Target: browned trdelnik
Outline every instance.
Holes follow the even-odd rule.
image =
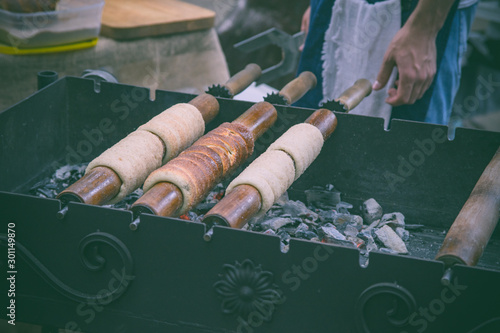
[[[240,124],[232,123],[225,123],[211,131],[198,140],[190,147],[153,173],[171,174],[177,178],[183,179],[185,184],[189,187],[190,196],[188,206],[191,207],[201,200],[212,187],[219,181],[233,171],[252,154],[254,147],[254,139],[250,130],[246,127]]]

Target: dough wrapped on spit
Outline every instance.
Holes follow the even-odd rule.
[[[221,180],[232,172],[252,154],[255,140],[276,121],[277,115],[275,108],[267,102],[262,102],[256,104],[231,123],[225,123],[205,135],[178,156],[150,174],[144,184],[145,194],[134,203],[131,209],[138,214],[144,211],[163,216],[181,215],[185,213],[203,199],[210,190]],[[164,196],[168,200],[170,191],[180,191],[182,198],[180,206],[173,204],[162,202]],[[167,183],[174,187],[162,194],[154,188]]]
[[[226,196],[205,215],[204,222],[210,224],[219,224],[239,228],[243,227],[252,216],[263,214],[280,198],[296,179],[300,177],[320,153],[324,142],[333,132],[337,123],[336,117],[330,110],[320,109],[311,115],[305,123],[294,125],[271,145],[268,149],[255,160],[239,175],[230,183],[226,190]]]
[[[188,147],[205,132],[205,123],[201,114],[193,105],[183,103],[175,105],[156,116],[90,162],[86,170],[86,174],[96,167],[103,166],[110,168],[118,175],[122,183],[119,193],[109,202],[112,204],[120,201],[126,196],[142,185],[149,174]]]
[[[319,129],[310,124],[302,123],[293,126],[279,138],[262,154],[255,160],[237,177],[230,183],[225,192],[230,193],[236,186],[243,185],[250,185],[257,189],[262,199],[262,204],[259,213],[265,213],[291,185],[309,166],[319,154],[323,145],[323,137]]]
[[[179,103],[169,108],[156,116],[90,162],[86,170],[84,177],[60,193],[57,197],[68,201],[78,201],[90,204],[116,203],[142,185],[149,174],[187,148],[205,132],[205,124],[217,115],[219,107],[217,99],[210,95],[204,94],[198,96],[188,103]]]
[[[254,143],[252,135],[246,127],[236,124],[224,123],[198,140],[189,148],[182,152],[179,156],[153,172],[147,177],[143,188],[145,192],[157,183],[162,182],[169,182],[175,185],[180,189],[183,196],[183,203],[178,214],[183,214],[204,198],[213,186],[237,167],[253,153]]]

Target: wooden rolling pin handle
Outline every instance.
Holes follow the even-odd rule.
[[[372,85],[369,80],[365,79],[358,79],[355,83],[341,94],[342,95],[335,100],[342,104],[347,112],[355,108],[363,99],[371,94],[372,90]]]
[[[290,82],[284,87],[280,90],[279,94],[286,100],[288,105],[291,105],[305,95],[305,93],[316,86],[317,82],[316,76],[312,72],[304,71],[296,78]]]
[[[500,147],[495,154],[483,172],[468,199],[450,228],[438,253],[435,259],[442,261],[448,266],[455,264],[465,264],[471,266],[475,266],[480,258],[498,222],[500,205]]]
[[[247,65],[244,69],[233,76],[227,81],[225,85],[224,85],[229,92],[230,96],[233,97],[245,89],[253,82],[261,76],[262,72],[261,68],[256,64],[251,63]]]
[[[325,109],[319,109],[306,119],[305,122],[315,126],[319,129],[323,136],[323,139],[326,141],[334,131],[336,129],[338,121],[334,113],[329,110]]]
[[[217,100],[214,96],[207,94],[202,94],[192,99],[192,100],[187,103],[196,107],[200,112],[205,122],[208,123],[216,117],[219,111],[219,104]]]
[[[91,170],[79,180],[57,195],[57,198],[67,202],[72,201],[95,205],[100,205],[107,202],[113,198],[119,193],[122,182],[116,173],[108,167],[96,167]]]
[[[238,185],[230,192],[205,215],[203,222],[210,226],[214,224],[228,226],[235,228],[241,228],[260,210],[262,203],[262,199],[257,189],[249,185]],[[337,125],[337,119],[333,112],[326,109],[319,109],[307,118],[305,122],[315,126],[320,130],[325,140],[333,133]]]
[[[260,102],[255,104],[237,118],[231,123],[237,123],[242,125],[248,128],[252,133],[255,141],[268,129],[274,124],[277,119],[277,111],[273,105],[267,102]]]
[[[144,195],[137,200],[130,208],[134,214],[136,216],[144,212],[160,216],[176,216],[176,213],[182,205],[183,199],[183,195],[179,188],[171,183],[165,182],[161,182],[156,184]]]
[[[252,216],[254,216],[260,209],[262,200],[260,194],[253,186],[247,185],[241,185],[236,187],[214,207],[210,211],[202,221],[210,226],[217,225],[229,226],[233,228],[242,228]]]

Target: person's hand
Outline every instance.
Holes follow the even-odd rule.
[[[311,7],[309,6],[304,13],[302,17],[301,26],[301,31],[305,32],[304,33],[304,40],[307,35],[310,21],[310,17]],[[303,44],[299,47],[299,51],[302,51],[304,47],[304,44]]]
[[[394,67],[398,67],[399,79],[396,83],[396,88],[389,88],[386,103],[396,106],[414,103],[423,96],[430,86],[436,73],[436,55],[435,36],[432,34],[427,34],[415,29],[408,25],[404,25],[398,32],[392,40],[384,56],[383,63],[373,87],[374,90],[381,90],[387,83]]]

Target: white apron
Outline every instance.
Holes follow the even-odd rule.
[[[332,10],[332,16],[330,24],[325,34],[325,41],[322,52],[323,68],[323,97],[322,103],[339,97],[342,92],[354,83],[357,79],[366,78],[373,83],[376,79],[381,66],[385,52],[392,39],[401,26],[401,7],[400,0],[391,0],[370,4],[363,0],[336,0]],[[349,113],[380,117],[384,119],[384,128],[388,127],[392,106],[386,103],[388,89],[393,85],[397,71],[394,70],[388,83],[385,88],[379,91],[374,91]]]

